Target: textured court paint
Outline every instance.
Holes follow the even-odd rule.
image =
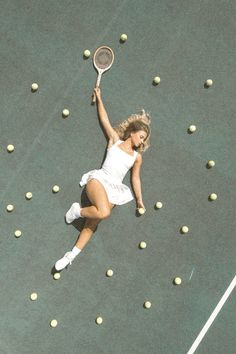
[[[0,284],[0,320],[1,351],[6,354],[91,353],[179,354],[187,352],[202,325],[228,285],[226,279],[233,278],[235,266],[235,202],[236,198],[235,129],[235,73],[232,69],[235,62],[235,2],[171,0],[123,1],[45,1],[1,1],[0,24],[1,34],[1,79],[0,92],[1,108],[0,131]],[[63,216],[73,201],[80,200],[79,180],[84,172],[100,167],[106,146],[106,141],[97,120],[96,107],[90,105],[92,90],[97,78],[91,59],[83,60],[83,51],[88,48],[92,54],[99,45],[108,45],[114,50],[115,58],[112,68],[102,78],[102,94],[111,122],[115,124],[141,107],[151,112],[152,120],[151,148],[144,154],[142,171],[143,195],[147,212],[141,217],[135,217],[135,202],[114,209],[111,218],[101,223],[89,244],[68,269],[62,272],[59,280],[55,281],[50,273],[54,262],[72,247],[81,225],[67,226]],[[235,297],[231,297],[217,317],[206,338],[198,349],[198,353],[233,354],[235,346]],[[174,287],[171,280],[178,275],[184,280],[180,287]],[[188,225],[191,231],[186,236],[179,233],[180,225]],[[61,112],[66,106],[70,111],[69,119],[62,119]],[[207,78],[213,78],[213,86],[207,90],[203,86]],[[197,125],[197,132],[188,135],[187,130],[190,124]],[[208,202],[208,194],[217,192],[218,201]],[[6,213],[5,206],[10,203],[15,205],[14,213]],[[216,162],[215,168],[207,169],[205,165],[210,158]],[[152,85],[153,76],[160,76],[162,82],[157,86]],[[119,41],[121,33],[127,33],[128,39],[123,45]],[[37,292],[39,298],[34,302],[29,300],[31,292]],[[32,94],[31,87],[33,82],[39,83],[39,90]],[[163,208],[157,211],[154,207],[157,200],[163,201]],[[150,310],[143,309],[143,303],[147,300],[153,304]],[[102,326],[96,326],[95,320],[98,315],[104,319]],[[16,147],[11,155],[5,150],[9,143]],[[55,317],[59,325],[53,330],[49,322]],[[141,251],[138,246],[143,239],[149,246]],[[58,194],[51,193],[55,183],[61,187]],[[24,200],[27,191],[34,193],[31,201]],[[20,239],[13,236],[16,229],[23,231]],[[113,268],[114,276],[108,279],[106,271]],[[129,174],[124,182],[129,184]]]

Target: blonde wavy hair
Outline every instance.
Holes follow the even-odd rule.
[[[125,140],[130,137],[131,132],[136,132],[142,130],[146,132],[147,133],[147,137],[142,145],[138,148],[137,149],[138,152],[142,152],[146,150],[147,150],[150,145],[150,133],[151,135],[150,127],[151,119],[149,113],[145,112],[144,108],[139,113],[130,115],[128,118],[118,125],[114,127],[114,129],[118,134],[121,140]]]

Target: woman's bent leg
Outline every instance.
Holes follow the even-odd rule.
[[[109,202],[106,192],[102,184],[94,179],[89,181],[86,188],[86,192],[92,206],[81,208],[80,211],[81,216],[86,217],[85,225],[79,236],[77,241],[72,251],[66,252],[64,256],[55,263],[55,269],[59,271],[65,268],[69,264],[71,264],[74,259],[81,251],[85,246],[87,244],[101,219],[107,218],[111,213],[111,211],[114,206],[113,204]]]
[[[63,269],[67,266],[72,263],[72,262],[75,258],[82,250],[88,242],[92,235],[96,229],[97,226],[100,221],[99,219],[86,219],[84,227],[79,236],[75,245],[72,249],[71,251],[65,253],[65,255],[60,259],[56,262],[55,267],[56,270],[59,271]]]
[[[86,192],[89,199],[92,205],[92,206],[81,208],[80,213],[82,217],[84,217],[92,219],[100,219],[98,220],[104,219],[109,217],[111,213],[111,209],[112,209],[114,205],[113,204],[109,202],[107,194],[105,189],[101,183],[97,180],[95,179],[91,179],[87,184],[86,188]]]
[[[99,222],[102,221],[99,219],[86,219],[84,227],[82,231],[81,231],[76,243],[75,246],[81,250],[83,249],[88,242],[95,231]]]
[[[88,219],[85,221],[85,225],[79,236],[75,245],[72,250],[73,251],[66,252],[64,256],[56,262],[55,267],[55,269],[59,271],[65,268],[67,265],[72,263],[72,262],[75,258],[81,251],[86,245],[95,231],[99,222],[102,220],[98,219]],[[113,206],[112,204],[111,208],[111,210]]]

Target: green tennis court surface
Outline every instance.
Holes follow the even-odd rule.
[[[235,218],[236,178],[235,149],[235,91],[236,73],[235,21],[236,7],[235,1],[173,1],[169,0],[77,1],[45,1],[1,1],[0,23],[1,35],[1,68],[0,171],[0,263],[0,354],[187,354],[235,276],[236,263]],[[150,112],[152,119],[151,148],[143,154],[142,183],[143,197],[147,212],[140,217],[135,216],[135,201],[114,209],[111,217],[101,223],[90,242],[68,269],[62,270],[60,280],[53,279],[53,267],[56,261],[72,248],[82,223],[67,226],[63,217],[73,201],[80,201],[82,190],[78,185],[82,174],[92,169],[100,168],[106,146],[106,140],[98,123],[96,107],[91,104],[91,97],[97,76],[92,64],[93,53],[100,45],[107,45],[113,49],[115,57],[112,68],[103,77],[101,83],[103,100],[112,124],[116,124],[142,108]],[[236,345],[235,332],[236,289],[232,290],[195,351],[199,354],[234,354]],[[120,42],[120,34],[128,34],[127,42]],[[213,85],[207,88],[203,85],[207,79],[213,80]],[[181,285],[173,285],[174,277],[181,277]],[[92,53],[88,60],[82,56],[86,49]],[[37,83],[39,88],[34,92],[30,91],[32,83]],[[63,108],[71,112],[67,118],[62,117]],[[153,79],[157,75],[161,80],[158,85],[153,85]],[[188,130],[190,125],[196,125],[196,131],[190,134]],[[188,226],[188,233],[180,233],[181,226]],[[56,184],[61,188],[57,194],[51,190]],[[212,192],[218,196],[215,201],[208,200]],[[113,277],[105,276],[108,269],[113,269]],[[211,169],[207,167],[209,159],[216,163]],[[146,300],[152,304],[149,310],[143,306]],[[138,248],[141,241],[146,242],[147,248]],[[163,208],[155,209],[156,202],[162,202]],[[6,151],[9,144],[14,146],[14,152]],[[30,295],[37,292],[37,300],[32,301]],[[54,318],[58,323],[54,329],[50,324]],[[102,317],[102,324],[96,324],[96,317]],[[25,196],[28,191],[33,194],[29,201]],[[15,209],[9,213],[6,209],[9,204]],[[14,236],[16,229],[21,231],[21,237]],[[129,174],[123,182],[130,186]]]

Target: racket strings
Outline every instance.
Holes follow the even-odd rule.
[[[113,56],[112,52],[105,48],[101,48],[96,54],[95,59],[96,66],[101,69],[104,69],[110,66],[113,60]]]

